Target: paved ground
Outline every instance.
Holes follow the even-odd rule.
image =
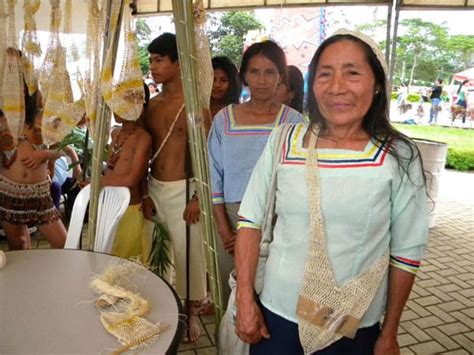
[[[399,335],[399,342],[403,354],[474,354],[474,174],[446,171],[440,181],[439,201],[436,210],[436,226],[430,230],[429,244],[426,257],[417,276],[417,280],[403,315]],[[212,317],[202,317],[202,328],[205,332],[194,346],[181,345],[179,355],[197,355],[218,354],[213,342],[214,326]]]
[[[399,336],[399,342],[402,348],[402,354],[474,354],[474,182],[474,174],[448,171],[441,177],[439,199],[436,213],[437,219],[436,226],[430,230],[430,236],[428,250],[409,301],[403,314]],[[202,335],[194,345],[181,345],[178,355],[202,355],[217,354],[214,341],[215,325],[212,316],[201,317]],[[47,242],[36,238],[33,246],[42,248],[49,247]],[[5,242],[0,240],[0,249],[6,249]]]

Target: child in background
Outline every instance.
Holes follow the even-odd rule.
[[[210,104],[211,117],[213,118],[221,109],[230,104],[238,104],[242,86],[240,78],[236,67],[229,58],[222,56],[212,58],[212,63],[214,71],[214,78]]]

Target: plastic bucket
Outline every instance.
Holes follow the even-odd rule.
[[[444,171],[448,147],[447,143],[415,138],[414,141],[420,151],[423,162],[423,167],[425,172],[426,186],[429,197],[428,203],[429,205],[429,228],[435,227],[436,217],[435,212],[436,204],[438,199],[439,185],[440,178]]]

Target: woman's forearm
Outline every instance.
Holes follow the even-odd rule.
[[[213,211],[214,217],[216,221],[218,232],[222,239],[223,238],[227,237],[230,235],[234,233],[234,232],[230,224],[225,208],[225,204],[214,204],[213,207]]]
[[[415,274],[410,273],[390,265],[389,270],[388,296],[387,301],[386,312],[382,328],[382,335],[396,337],[402,312],[407,301],[415,279]]]
[[[256,271],[258,261],[260,240],[261,240],[261,233],[259,229],[245,228],[238,229],[235,253],[235,263],[237,278],[237,305],[241,302],[248,302],[249,300],[253,300],[253,296]]]

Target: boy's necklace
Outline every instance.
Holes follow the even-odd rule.
[[[120,157],[121,152],[125,143],[130,136],[134,133],[138,126],[138,124],[131,129],[124,133],[123,137],[121,137],[121,133],[124,131],[121,129],[117,136],[116,140],[113,141],[110,149],[110,153],[111,153],[109,157],[107,166],[111,171],[114,168],[116,163]]]

